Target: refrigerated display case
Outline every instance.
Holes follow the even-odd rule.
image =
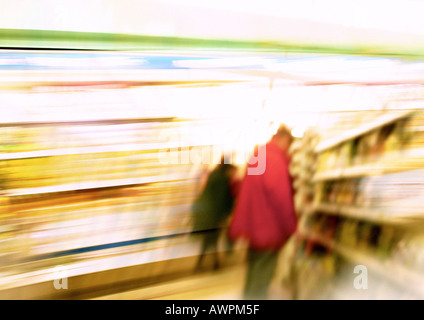
[[[216,145],[219,152],[231,150],[242,165],[245,160],[244,153],[255,141],[247,141],[241,136],[242,130],[251,121],[220,113],[229,90],[240,90],[240,76],[236,75],[229,82],[199,73],[203,81],[191,73],[191,80],[187,82],[187,72],[162,74],[157,83],[146,83],[144,78],[152,74],[150,70],[135,74],[130,70],[121,70],[114,64],[99,71],[98,66],[89,72],[68,62],[81,59],[81,53],[61,53],[17,52],[6,53],[8,58],[26,58],[27,65],[18,64],[13,72],[2,70],[2,90],[0,100],[10,106],[0,121],[0,249],[0,298],[23,299],[92,297],[100,291],[108,293],[164,278],[193,272],[200,249],[200,231],[192,235],[192,206],[202,187],[202,182],[221,154],[211,152]],[[70,290],[56,290],[52,284],[57,266],[65,268],[69,277]],[[246,114],[260,105],[261,93],[257,99],[246,93]],[[97,53],[89,60],[122,58],[121,53]],[[238,263],[239,255],[243,255],[244,246],[236,246],[233,261]],[[217,93],[212,100],[202,94],[205,87]],[[210,163],[197,158],[208,154]],[[197,103],[203,103],[205,110],[199,109]],[[33,70],[33,61],[40,64]],[[182,108],[175,109],[176,100]],[[214,102],[220,104],[211,110]]]

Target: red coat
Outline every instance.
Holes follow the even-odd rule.
[[[232,180],[231,178],[230,184],[231,192],[233,199],[237,199],[240,191],[242,180],[238,178],[233,178]]]
[[[245,238],[249,243],[249,247],[255,249],[278,249],[283,246],[288,239],[295,231],[297,227],[297,221],[294,209],[291,180],[288,167],[289,163],[289,157],[271,141],[265,146],[259,148],[266,148],[266,165],[265,172],[261,175],[246,175],[242,183],[239,195],[234,212],[229,231],[229,237],[233,239],[240,238]],[[258,164],[248,165],[250,167],[254,167]]]

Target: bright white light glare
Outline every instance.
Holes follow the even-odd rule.
[[[25,64],[26,60],[24,59],[0,59],[0,65],[20,65]]]
[[[295,138],[299,138],[303,137],[304,134],[306,130],[306,128],[298,126],[299,127],[295,127],[291,132],[292,134]]]
[[[74,67],[90,68],[98,66],[117,67],[130,66],[134,66],[146,63],[146,60],[141,59],[137,59],[137,60],[124,57],[109,57],[104,57],[78,58],[63,58],[41,57],[30,57],[26,58],[27,62],[28,62],[32,65],[48,67],[67,67],[76,68]]]
[[[288,61],[281,63],[269,64],[264,67],[269,70],[282,72],[296,76],[305,77],[305,80],[328,81],[353,82],[374,82],[397,81],[401,82],[412,81],[422,81],[423,77],[423,63],[405,63],[400,60],[392,59],[357,59],[338,57],[340,58],[316,58],[303,61]]]
[[[270,131],[271,135],[273,135],[277,133],[279,127],[279,123],[273,123],[271,126]]]
[[[252,66],[256,66],[260,65],[264,66],[269,65],[276,61],[272,59],[268,59],[249,57],[245,58],[241,57],[236,57],[234,58],[221,58],[215,59],[195,60],[191,60],[173,61],[174,66],[178,67],[193,68],[224,68],[233,67]]]
[[[190,7],[195,7],[199,6],[210,9],[221,10],[225,9],[228,12],[252,14],[277,17],[281,19],[289,19],[318,22],[352,28],[365,28],[377,30],[385,30],[393,32],[403,32],[419,34],[424,31],[421,21],[420,14],[424,10],[424,5],[421,1],[413,0],[380,0],[368,1],[364,0],[350,1],[326,0],[317,1],[311,0],[300,0],[295,2],[282,0],[266,0],[262,1],[246,0],[242,1],[236,0],[205,0],[201,1],[193,0],[179,0],[178,3]],[[161,2],[173,4],[173,0],[161,0]],[[398,13],[403,12],[402,17]]]
[[[116,134],[120,132],[125,132],[141,130],[141,129],[149,126],[145,124],[135,123],[137,124],[126,124],[104,125],[100,125],[92,126],[88,125],[73,127],[68,127],[62,128],[63,131],[71,133],[96,134],[97,133],[105,134],[106,133]]]
[[[176,30],[175,26],[171,23],[167,23],[164,21],[152,21],[147,23],[146,30],[146,34],[152,35],[165,36],[172,36],[176,35]]]
[[[352,60],[348,58],[338,57],[336,58],[321,58],[304,61],[305,60],[295,61],[289,61],[272,65],[268,65],[269,69],[276,70],[285,72],[316,73],[343,72],[353,70],[364,69],[368,70],[372,68],[379,68],[383,69],[399,65],[399,61],[389,59],[367,60]]]

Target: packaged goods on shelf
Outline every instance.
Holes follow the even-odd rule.
[[[415,170],[369,177],[365,177],[356,179],[334,180],[325,181],[318,184],[317,191],[314,202],[316,206],[323,203],[346,206],[346,208],[364,208],[367,212],[384,213],[387,217],[396,216],[403,216],[420,214],[422,196],[424,187],[422,182],[423,168]],[[404,206],[398,206],[402,202]]]
[[[359,252],[363,252],[367,255],[376,257],[379,259],[384,259],[389,257],[393,249],[398,242],[404,235],[404,230],[397,229],[392,226],[382,225],[354,218],[338,217],[331,216],[324,214],[317,214],[306,223],[304,228],[307,234],[311,234],[313,240],[316,236],[319,238],[326,241],[328,245],[345,248]]]
[[[340,243],[347,246],[351,247],[355,247],[357,244],[357,236],[359,224],[357,220],[350,220],[350,219],[342,222],[340,230],[339,239]]]
[[[424,197],[423,176],[424,153],[421,132],[424,132],[424,112],[407,110],[398,112],[379,112],[369,119],[369,123],[361,121],[346,129],[346,133],[322,142],[317,149],[317,165],[314,177],[314,185],[313,212],[301,222],[302,233],[319,242],[349,263],[366,265],[381,278],[381,288],[391,288],[392,292],[403,292],[398,296],[413,296],[423,298],[424,292],[421,288],[424,278],[420,273],[424,265],[422,226],[424,210],[422,205]],[[382,296],[379,288],[369,294],[372,299]],[[334,296],[353,295],[349,290],[337,292],[337,287]]]
[[[316,156],[314,151],[315,147],[318,142],[318,137],[316,133],[313,129],[307,129],[301,139],[296,139],[290,148],[291,161],[290,164],[290,172],[293,179],[293,186],[295,191],[294,196],[294,203],[297,214],[300,215],[307,213],[313,204],[313,182],[312,180],[316,165]]]
[[[422,112],[408,112],[394,121],[386,123],[382,123],[374,129],[352,137],[341,142],[321,152],[318,161],[319,163],[317,173],[326,172],[339,168],[353,168],[361,166],[371,174],[374,169],[393,169],[402,164],[403,150],[418,150],[424,146],[420,141],[420,132],[422,132]],[[422,153],[415,156],[423,160]],[[375,165],[380,164],[380,166]]]
[[[343,143],[340,147],[337,157],[338,158],[336,163],[335,167],[340,168],[342,168],[350,165],[349,157],[350,151],[350,144],[348,143]]]
[[[390,225],[381,225],[380,235],[378,239],[377,251],[380,257],[385,258],[389,258],[391,254],[393,248],[398,238],[395,227]]]
[[[357,249],[365,251],[369,249],[373,249],[375,236],[373,232],[374,230],[373,226],[374,227],[371,223],[365,221],[361,221],[359,222],[357,238]]]
[[[0,200],[2,225],[8,224],[20,228],[7,231],[0,230],[1,251],[1,266],[7,268],[14,265],[16,270],[26,265],[48,265],[51,258],[62,257],[67,264],[77,257],[103,255],[112,252],[117,253],[132,249],[134,243],[142,244],[149,239],[164,239],[191,232],[191,205],[195,201],[199,187],[199,178],[202,173],[202,164],[162,163],[159,154],[180,146],[187,147],[214,143],[202,137],[202,130],[213,127],[214,123],[195,125],[189,121],[137,123],[134,119],[126,121],[122,120],[116,121],[91,121],[88,125],[83,122],[38,124],[25,123],[21,126],[5,126],[0,129],[7,129],[8,136],[2,135],[0,155],[0,188],[4,201]],[[191,134],[195,128],[194,139]]]
[[[182,184],[177,182],[172,189],[172,182],[161,186],[153,185],[147,187],[130,188],[125,194],[124,190],[90,192],[87,198],[63,195],[55,202],[38,207],[20,209],[18,204],[14,205],[15,209],[15,215],[20,217],[18,222],[20,227],[25,233],[17,233],[18,239],[27,234],[26,241],[11,242],[8,248],[10,253],[14,253],[13,263],[19,263],[27,259],[35,258],[39,255],[53,255],[60,254],[83,247],[97,246],[128,241],[135,241],[142,238],[162,236],[171,234],[188,232],[192,226],[186,224],[191,205],[194,200],[193,191],[195,181]],[[15,250],[12,252],[10,245],[14,245]]]
[[[404,148],[409,149],[420,148],[424,147],[424,111],[417,111],[407,118],[405,120],[402,124],[403,125],[402,130],[403,128],[404,133],[402,137],[405,142],[404,144]]]

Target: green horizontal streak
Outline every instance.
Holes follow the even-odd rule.
[[[424,50],[401,48],[396,50],[375,46],[348,46],[342,45],[338,46],[324,45],[320,46],[304,44],[283,43],[268,41],[248,41],[213,39],[185,38],[181,37],[153,36],[122,34],[42,30],[10,29],[0,29],[0,47],[7,48],[65,49],[88,50],[127,50],[131,51],[148,50],[165,51],[169,50],[180,51],[192,50],[197,51],[210,51],[258,52],[283,54],[292,53],[301,53],[375,56],[398,57],[416,59],[424,57]]]

